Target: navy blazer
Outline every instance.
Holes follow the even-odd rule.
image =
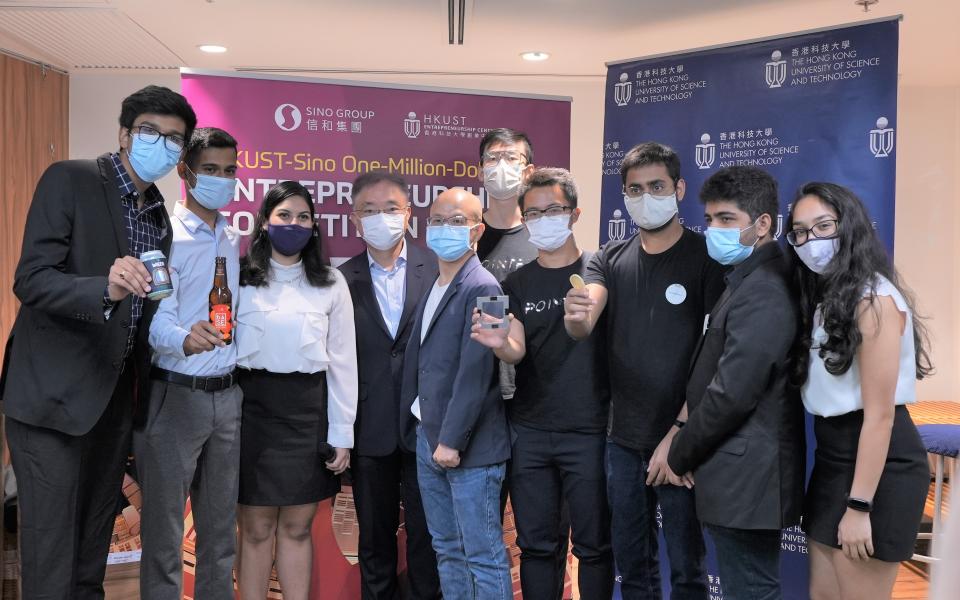
[[[358,361],[359,399],[355,430],[355,452],[361,456],[385,456],[394,452],[398,446],[410,452],[416,451],[415,417],[408,410],[402,410],[401,391],[405,348],[413,330],[412,323],[416,308],[437,277],[438,270],[437,259],[433,253],[417,246],[407,240],[407,255],[404,304],[395,339],[390,335],[373,288],[368,255],[366,250],[339,266],[349,286],[354,307]]]
[[[485,269],[474,254],[460,269],[442,297],[422,343],[421,338],[422,322],[428,291],[418,306],[405,357],[402,397],[404,410],[409,411],[415,398],[419,396],[422,432],[426,437],[432,452],[440,443],[460,451],[460,467],[475,467],[496,464],[507,460],[510,455],[509,435],[503,402],[500,392],[498,366],[494,355],[489,349],[470,339],[473,311],[478,296],[500,295],[502,291],[495,278]]]

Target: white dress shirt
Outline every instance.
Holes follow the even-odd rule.
[[[368,251],[367,255],[373,289],[382,315],[391,337],[396,338],[399,324],[403,310],[405,298],[407,254],[406,241],[404,240],[402,249],[392,269],[388,270],[375,261]]]

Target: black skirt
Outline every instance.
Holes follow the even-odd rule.
[[[328,426],[325,373],[304,374],[300,373],[277,374],[262,370],[241,370],[239,382],[244,394],[242,417],[240,464],[239,504],[255,506],[286,506],[308,504],[333,496],[340,490],[340,478],[327,469],[319,453],[318,445],[326,440]]]
[[[897,405],[895,413],[887,459],[873,501],[873,510],[870,517],[875,559],[891,562],[907,561],[912,555],[927,496],[930,478],[926,452],[915,426],[905,406]],[[813,470],[806,494],[802,527],[808,536],[822,544],[839,549],[837,534],[839,523],[846,510],[846,497],[852,485],[860,433],[863,421],[863,410],[834,417],[815,417],[814,426],[817,443]]]

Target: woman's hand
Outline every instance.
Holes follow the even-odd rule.
[[[335,452],[335,455],[333,459],[325,463],[326,467],[335,474],[338,475],[344,472],[350,465],[350,449],[342,448],[334,448]]]
[[[869,513],[855,510],[848,508],[840,521],[838,529],[838,542],[841,546],[844,554],[851,560],[868,560],[874,552],[872,541],[872,530]]]

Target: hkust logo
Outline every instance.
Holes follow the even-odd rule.
[[[296,106],[290,103],[286,103],[278,106],[275,111],[274,118],[276,124],[282,131],[293,131],[300,127],[302,120],[302,115],[300,109]]]
[[[409,112],[407,118],[404,119],[404,132],[407,137],[413,139],[417,138],[421,132],[421,122],[417,117],[416,112]]]
[[[616,241],[625,239],[626,235],[626,219],[623,218],[621,209],[615,209],[613,212],[612,217],[608,222],[608,241]]]
[[[869,131],[869,145],[871,153],[877,158],[881,158],[888,157],[894,148],[895,138],[895,129],[890,127],[887,117],[880,116],[876,122],[876,128]]]
[[[626,106],[630,101],[632,94],[632,84],[627,73],[622,73],[619,78],[619,82],[614,85],[614,99],[617,105],[620,107]]]
[[[711,143],[711,136],[707,133],[703,133],[700,139],[701,143],[696,145],[695,154],[695,161],[699,169],[707,169],[711,168],[715,161],[716,157],[716,144]]]
[[[782,54],[779,50],[775,50],[771,55],[771,61],[765,63],[765,81],[769,88],[778,88],[782,86],[785,81],[787,72],[787,61],[782,59]]]

